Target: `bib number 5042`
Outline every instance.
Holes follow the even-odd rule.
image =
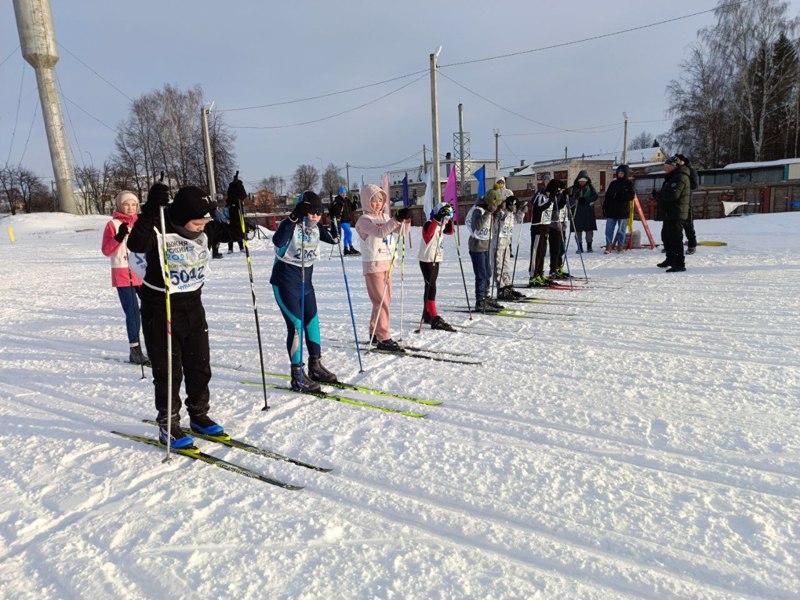
[[[204,278],[204,267],[200,267],[192,268],[188,270],[182,270],[178,271],[174,270],[170,270],[170,281],[171,285],[176,286],[189,283],[195,281],[202,281]]]

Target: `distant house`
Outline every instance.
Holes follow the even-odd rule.
[[[535,176],[537,183],[546,174],[555,179],[565,181],[571,185],[581,170],[587,171],[598,192],[604,193],[613,176],[616,166],[622,162],[621,152],[585,155],[554,159],[543,161],[538,161],[515,170],[510,177],[515,178],[521,176]],[[661,147],[643,149],[629,150],[626,158],[634,176],[641,174],[662,166],[667,157]],[[512,185],[508,185],[513,189],[518,189]]]

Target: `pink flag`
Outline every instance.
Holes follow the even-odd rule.
[[[389,173],[387,172],[382,177],[380,186],[384,191],[386,195],[387,199],[387,204],[391,202],[390,189],[390,182]]]
[[[454,209],[454,221],[458,223],[458,200],[456,178],[456,170],[454,167],[450,172],[444,191],[444,201],[452,205]]]

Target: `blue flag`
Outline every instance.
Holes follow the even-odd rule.
[[[477,197],[482,198],[485,194],[486,183],[485,182],[485,163],[481,168],[475,171],[474,176],[478,181],[478,188]]]
[[[402,196],[404,208],[409,206],[409,193],[408,178],[408,174],[406,173],[402,181]]]

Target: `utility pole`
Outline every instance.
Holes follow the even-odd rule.
[[[426,150],[426,146],[427,145],[423,144],[423,173],[427,173],[428,171],[427,157]]]
[[[350,186],[351,188],[349,173],[349,162],[346,162],[346,188],[349,195],[350,193]]]
[[[201,115],[202,131],[204,142],[206,161],[208,184],[209,195],[212,201],[216,204],[217,200],[216,189],[215,174],[213,162],[208,121],[208,116],[214,104],[213,101],[210,106],[201,108]]]
[[[55,66],[59,58],[55,36],[52,14],[49,0],[14,0],[13,4],[15,12],[21,49],[24,59],[34,68],[56,186],[60,210],[72,214],[78,214],[78,208],[74,197],[69,152],[55,76]]]
[[[628,125],[628,117],[626,112],[623,112],[624,122],[623,150],[622,151],[622,163],[627,165],[627,147]]]
[[[495,143],[495,178],[499,177],[499,145],[500,129],[494,129]]]
[[[432,179],[434,190],[433,200],[435,205],[441,203],[442,195],[441,196],[440,174],[438,120],[438,114],[437,61],[442,48],[440,45],[436,52],[430,54],[431,105],[432,117],[433,170]]]
[[[465,196],[465,187],[464,183],[465,175],[465,157],[464,134],[463,119],[464,121],[463,108],[463,103],[458,103],[459,127],[460,151],[460,169],[458,181],[459,196]]]
[[[564,151],[564,159],[567,160],[568,158],[568,148],[569,147],[565,146]]]

